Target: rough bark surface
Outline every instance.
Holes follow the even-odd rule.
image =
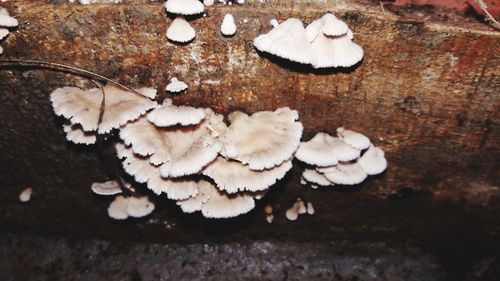
[[[497,251],[499,246],[500,122],[500,34],[483,25],[466,20],[449,23],[428,21],[382,12],[378,5],[345,4],[341,1],[272,1],[264,4],[249,0],[245,5],[213,6],[207,9],[207,16],[190,19],[198,35],[192,44],[181,46],[168,42],[164,34],[170,21],[159,2],[137,1],[106,5],[71,5],[63,1],[23,1],[4,3],[20,21],[20,26],[2,44],[5,50],[4,58],[39,59],[78,66],[104,75],[131,86],[154,86],[163,90],[169,76],[176,76],[190,84],[187,93],[173,97],[175,103],[211,107],[222,114],[237,109],[250,113],[285,106],[298,110],[305,129],[304,140],[321,131],[333,133],[340,125],[362,132],[385,150],[389,163],[388,171],[356,188],[341,187],[315,191],[299,186],[300,164],[248,215],[230,221],[209,221],[195,215],[182,215],[174,204],[160,197],[157,201],[158,209],[152,219],[114,223],[105,216],[108,200],[93,196],[89,189],[92,182],[105,179],[106,175],[92,148],[83,148],[66,143],[61,127],[61,121],[53,116],[48,98],[51,91],[62,85],[91,86],[85,80],[64,74],[37,70],[0,70],[0,187],[1,230],[74,236],[172,241],[228,241],[246,239],[324,240],[339,239],[371,240],[376,239],[416,240],[446,255],[452,255],[455,243],[475,243],[469,254]],[[252,46],[253,37],[270,29],[269,19],[299,17],[307,24],[328,10],[334,11],[355,31],[355,41],[366,50],[363,62],[349,70],[317,71],[258,53]],[[292,223],[284,220],[284,212],[298,196],[316,203],[317,214]],[[218,30],[225,12],[232,12],[237,21],[238,31],[233,38],[224,38]],[[24,206],[17,202],[17,195],[26,185],[34,188],[33,200]],[[275,223],[267,225],[262,208],[267,202],[275,207]]]

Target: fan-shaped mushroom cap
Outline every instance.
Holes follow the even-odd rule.
[[[337,128],[337,133],[340,139],[344,141],[346,143],[359,150],[363,150],[369,148],[371,143],[369,139],[369,138],[360,133],[340,127],[341,128]]]
[[[318,168],[319,172],[323,173],[328,180],[336,184],[349,185],[353,185],[358,184],[362,182],[366,179],[367,175],[366,173],[357,162],[352,164],[343,164],[339,163],[337,166],[326,168]]]
[[[184,82],[177,79],[179,78],[173,77],[170,80],[169,84],[166,86],[166,90],[169,92],[174,93],[178,93],[187,89],[188,87],[188,85]]]
[[[347,33],[349,28],[348,27],[344,22],[340,20],[332,14],[330,13],[326,13],[320,20],[323,24],[322,31],[324,35],[329,36],[339,36]]]
[[[252,210],[255,206],[254,200],[252,196],[247,194],[240,194],[231,196],[224,193],[220,191],[214,186],[210,183],[205,181],[200,181],[199,185],[200,184],[209,184],[213,192],[207,202],[203,204],[201,210],[204,217],[211,218],[228,218],[235,217],[247,213]]]
[[[18,22],[15,18],[10,16],[8,12],[6,10],[2,10],[2,12],[0,12],[0,26],[9,27],[13,27],[18,26]]]
[[[84,131],[93,131],[97,130],[98,122],[102,99],[102,90],[97,88],[86,91],[73,87],[64,87],[55,90],[51,95],[52,106],[56,115],[62,116],[70,120],[72,124],[81,124]],[[104,88],[106,98],[104,112],[101,124],[100,124],[98,133],[108,133],[113,129],[121,126],[130,121],[138,118],[148,110],[157,106],[157,103],[147,98],[131,92],[125,91],[111,85],[106,85]]]
[[[147,196],[139,197],[132,196],[128,198],[128,202],[127,206],[126,211],[129,216],[138,218],[143,217],[148,215],[155,209],[155,205],[151,202]]]
[[[260,51],[269,53],[280,57],[286,59],[304,64],[308,64],[311,62],[311,58],[309,42],[302,22],[298,19],[294,18],[290,18],[277,26],[267,33],[259,35],[254,41],[254,46]]]
[[[161,177],[159,168],[151,164],[147,158],[138,156],[133,153],[131,149],[120,143],[116,145],[118,157],[123,159],[123,165],[125,172],[133,176],[136,181],[140,183],[147,183],[147,187],[157,194],[165,193],[169,199],[178,200],[182,200],[187,199],[197,194],[197,189],[196,182],[191,180],[175,179],[170,179]]]
[[[265,190],[276,183],[276,181],[284,177],[286,174],[292,167],[291,161],[284,162],[278,166],[266,170],[258,171],[252,170],[239,162],[226,159],[222,157],[219,157],[203,169],[202,173],[208,176],[214,180],[220,190],[225,191],[230,194],[242,191],[246,191],[255,192]]]
[[[351,40],[347,34],[336,37],[328,37],[322,33],[319,33],[315,39],[310,45],[312,52],[312,56],[311,63],[314,68],[348,67],[352,66],[362,60],[364,53],[362,48]]]
[[[295,153],[295,157],[300,160],[306,163],[311,165],[322,166],[330,166],[338,164],[338,160],[335,156],[335,152],[336,152],[334,144],[336,139],[325,133],[321,132],[315,135],[312,139],[306,142],[301,142],[298,149]]]
[[[303,129],[303,125],[295,120],[298,119],[298,113],[294,110],[287,108],[280,108],[274,111],[264,111],[255,113],[251,116],[238,112],[232,113],[229,118],[231,120],[231,124],[222,138],[222,141],[226,147],[222,152],[223,155],[232,158],[249,165],[250,169],[255,170],[259,170],[268,169],[280,164],[292,157],[299,144]],[[230,147],[230,153],[227,152],[227,147]]]
[[[1,40],[6,37],[9,33],[9,30],[2,28],[0,28],[0,40]]]
[[[111,181],[101,182],[96,182],[91,185],[91,189],[95,194],[102,195],[113,195],[121,193],[122,191],[119,184],[116,180],[109,180]]]
[[[186,21],[184,17],[178,15],[172,22],[166,31],[166,35],[169,40],[180,43],[184,43],[188,42],[192,40],[196,37],[196,32],[192,26]],[[179,90],[173,92],[181,92]]]
[[[237,29],[234,19],[233,15],[229,13],[227,14],[225,14],[225,15],[222,22],[220,30],[223,35],[226,36],[232,36],[236,33]]]
[[[149,160],[156,165],[165,164],[161,169],[162,176],[167,177],[177,177],[192,174],[199,172],[202,168],[215,159],[221,148],[219,141],[212,136],[214,128],[226,127],[221,118],[210,111],[207,111],[207,118],[202,122],[196,126],[159,128],[150,123],[146,118],[142,118],[134,122],[128,124],[121,129],[120,136],[127,145],[131,145],[134,152],[140,155],[145,156],[151,155]]]
[[[197,211],[201,211],[202,205],[206,203],[210,198],[212,194],[212,189],[213,189],[211,184],[205,181],[200,181],[197,185],[198,191],[197,195],[191,198],[185,200],[177,201],[177,205],[181,207],[182,211],[186,213],[192,213]]]
[[[303,173],[302,174],[302,178],[306,180],[307,182],[315,184],[322,186],[330,186],[334,184],[328,180],[323,174],[319,172],[314,169],[305,169]]]
[[[384,156],[385,152],[381,149],[372,145],[371,145],[369,149],[362,155],[358,161],[357,161],[363,170],[369,175],[374,175],[382,173],[387,167],[387,161]]]
[[[110,217],[117,220],[123,220],[128,218],[127,208],[128,204],[128,198],[121,195],[117,195],[113,201],[112,201],[107,210],[109,217]]]
[[[97,140],[96,133],[94,132],[88,132],[84,131],[80,124],[70,124],[65,123],[67,124],[63,124],[63,129],[66,134],[66,139],[76,144],[83,144],[87,145],[94,144]]]
[[[29,202],[31,198],[33,191],[34,190],[30,187],[26,188],[19,194],[19,201],[23,203]]]
[[[166,7],[167,12],[175,14],[186,15],[192,15],[199,14],[204,12],[204,4],[197,0],[168,0],[164,3],[165,9]]]
[[[205,109],[201,108],[196,108],[189,106],[176,106],[166,103],[152,111],[148,114],[147,119],[152,123],[160,127],[164,127],[171,126],[179,124],[183,126],[199,124],[206,116]]]

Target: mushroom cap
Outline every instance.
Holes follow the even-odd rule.
[[[121,195],[119,195],[115,197],[115,198],[111,203],[107,210],[109,218],[110,217],[117,220],[123,220],[128,218],[127,208],[128,204],[128,198]]]
[[[371,145],[367,151],[361,156],[358,162],[362,169],[369,175],[374,175],[382,173],[387,167],[387,161],[384,155],[384,151],[378,147]]]
[[[197,185],[198,191],[197,195],[191,198],[185,200],[177,201],[177,205],[181,207],[182,211],[185,213],[192,213],[197,211],[201,211],[202,207],[210,198],[212,194],[212,185],[206,181],[200,181]]]
[[[0,28],[0,40],[1,40],[6,37],[9,33],[9,30],[2,28]]]
[[[303,173],[302,174],[302,178],[308,182],[322,186],[330,186],[334,184],[328,180],[323,174],[314,169],[305,169]]]
[[[352,66],[362,60],[364,53],[362,48],[351,40],[347,34],[336,37],[326,37],[323,33],[319,33],[315,39],[310,45],[312,52],[312,56],[311,63],[314,68],[348,67]]]
[[[293,221],[297,220],[299,213],[299,209],[300,207],[299,202],[295,202],[292,207],[291,207],[286,211],[285,215],[288,220]]]
[[[323,24],[322,31],[324,35],[329,36],[339,36],[347,33],[349,29],[347,25],[332,14],[331,13],[327,13],[319,20],[321,20]]]
[[[176,106],[172,105],[168,104],[164,104],[150,112],[147,116],[147,118],[150,122],[159,127],[164,127],[171,126],[179,124],[183,126],[199,124],[206,116],[205,109],[201,108],[196,108],[189,106]]]
[[[26,188],[19,194],[19,201],[25,203],[30,201],[33,191],[34,190],[30,187]]]
[[[169,92],[176,93],[186,90],[188,87],[188,85],[184,82],[177,79],[179,78],[173,77],[170,80],[169,84],[166,86],[166,90]]]
[[[186,21],[184,17],[178,15],[172,22],[166,31],[166,35],[169,40],[180,43],[184,43],[188,42],[192,40],[196,37],[196,32],[192,26]],[[174,91],[177,92],[179,91]]]
[[[312,202],[308,202],[307,205],[307,212],[309,215],[313,215],[315,212],[314,206],[313,206]]]
[[[336,184],[349,185],[353,185],[358,184],[362,182],[366,179],[367,175],[366,173],[357,162],[350,164],[342,164],[340,163],[336,166],[331,167],[327,168],[318,168],[319,172],[323,173],[328,180]]]
[[[192,15],[199,14],[204,12],[204,4],[197,0],[167,0],[164,4],[164,6],[169,13],[184,15]]]
[[[228,218],[235,217],[247,213],[252,210],[255,206],[255,202],[252,196],[247,194],[240,194],[231,196],[224,193],[220,191],[214,186],[210,183],[205,181],[200,181],[198,185],[203,184],[210,185],[212,192],[209,199],[202,206],[201,210],[204,217],[209,218]]]
[[[19,23],[18,22],[14,17],[12,17],[7,13],[6,12],[2,12],[1,14],[0,12],[0,26],[9,27],[13,27],[18,26]]]
[[[223,149],[222,154],[248,165],[253,170],[262,170],[271,168],[278,165],[291,158],[299,145],[303,129],[303,125],[295,120],[299,118],[297,111],[286,108],[280,108],[274,111],[264,111],[255,113],[251,116],[238,112],[232,113],[229,117],[231,124],[221,139],[225,146],[231,148],[230,155],[225,154],[228,149]]]
[[[306,142],[301,142],[298,149],[295,153],[295,158],[296,158],[308,164],[318,166],[330,166],[338,164],[338,160],[335,156],[335,152],[336,152],[334,144],[336,139],[328,134],[321,132],[319,132],[310,140]]]
[[[119,181],[113,180],[109,180],[111,181],[101,182],[96,182],[91,185],[91,189],[95,194],[102,195],[113,195],[121,193],[122,191],[118,182]]]
[[[362,134],[354,131],[345,129],[341,127],[337,129],[337,133],[340,139],[342,140],[346,143],[359,150],[363,150],[369,148],[371,144],[369,138]]]
[[[242,191],[256,192],[265,190],[276,183],[276,181],[284,177],[288,171],[292,168],[292,161],[287,161],[273,168],[265,170],[257,171],[249,169],[248,166],[244,165],[239,162],[226,159],[222,157],[217,157],[218,158],[203,169],[202,173],[207,176],[208,176],[214,180],[220,190],[231,194]]]
[[[302,22],[299,19],[291,18],[281,23],[266,34],[262,34],[255,38],[253,45],[260,51],[269,53],[280,57],[286,59],[304,64],[309,64],[312,58],[310,52],[309,42]]]
[[[220,30],[223,35],[226,36],[232,36],[236,33],[237,29],[234,19],[233,15],[229,13],[226,13],[224,17],[222,22]]]
[[[103,95],[101,89],[96,88],[85,91],[81,89],[73,87],[65,87],[54,90],[51,95],[51,101],[55,114],[70,119],[72,124],[81,124],[84,131],[94,131],[98,129],[98,122],[102,99]],[[140,96],[134,93],[123,90],[108,84],[104,88],[106,100],[103,117],[98,132],[99,134],[108,133],[113,129],[121,126],[130,121],[138,118],[148,110],[157,106],[157,103],[143,96]]]
[[[140,183],[147,183],[148,188],[157,194],[165,193],[169,199],[178,200],[182,200],[187,199],[196,195],[198,191],[197,190],[196,182],[185,179],[170,179],[161,177],[160,172],[160,168],[151,164],[148,158],[139,156],[134,154],[131,149],[120,143],[116,145],[118,157],[123,159],[122,165],[125,171],[132,176],[133,176],[136,181]]]
[[[77,124],[76,124],[67,123],[63,124],[63,129],[66,134],[66,139],[76,144],[83,144],[88,145],[93,144],[97,141],[97,137],[95,132],[88,132],[84,131],[81,125]]]
[[[138,218],[143,217],[148,215],[155,209],[155,205],[151,202],[147,196],[140,197],[132,196],[128,198],[128,202],[126,210],[129,216]]]

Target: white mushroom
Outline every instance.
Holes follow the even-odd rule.
[[[307,142],[302,142],[295,154],[296,158],[306,163],[313,165],[322,167],[335,165],[340,161],[350,161],[360,157],[360,151],[343,142],[342,140],[332,137],[325,133],[319,132],[312,139]]]
[[[197,183],[198,192],[197,195],[191,198],[185,200],[177,201],[177,205],[181,207],[182,211],[185,213],[192,213],[197,211],[201,211],[203,205],[209,200],[212,195],[212,189],[213,189],[211,184],[205,181],[201,181]]]
[[[132,196],[128,198],[128,202],[127,206],[126,211],[129,216],[138,218],[143,217],[148,215],[155,209],[155,205],[151,202],[147,196],[140,197]]]
[[[113,195],[121,193],[122,191],[118,182],[119,181],[113,180],[109,180],[111,181],[101,182],[96,182],[91,185],[91,189],[95,194],[102,195]]]
[[[226,218],[235,217],[247,213],[252,210],[255,206],[254,200],[251,195],[244,194],[240,194],[232,196],[219,191],[217,188],[210,183],[206,181],[200,181],[198,184],[210,185],[212,192],[210,198],[202,206],[201,211],[204,217],[211,218]]]
[[[231,123],[221,140],[225,145],[221,153],[225,156],[235,159],[249,166],[253,170],[261,170],[268,169],[281,164],[291,158],[299,145],[303,129],[302,123],[296,121],[298,118],[298,113],[294,110],[287,108],[279,108],[273,112],[271,111],[264,111],[255,113],[249,116],[241,112],[232,112],[229,117]]]
[[[300,205],[297,200],[297,202],[294,203],[291,208],[287,209],[285,215],[288,220],[293,221],[297,220],[299,213]]]
[[[94,144],[97,140],[97,138],[95,132],[88,132],[84,131],[80,124],[76,124],[67,123],[63,124],[63,129],[66,134],[66,139],[76,144],[83,144],[87,145]]]
[[[236,161],[228,160],[222,157],[219,157],[203,169],[202,173],[212,178],[215,182],[221,191],[225,191],[230,194],[243,191],[255,192],[265,190],[276,183],[276,181],[284,177],[288,171],[292,168],[292,161],[287,161],[270,169],[258,171],[252,170],[247,166]]]
[[[307,209],[303,201],[299,198],[298,197],[297,202],[299,207],[298,208],[298,212],[299,214],[303,214],[307,213]]]
[[[237,29],[234,19],[233,15],[229,13],[225,15],[220,28],[221,33],[225,36],[232,36],[236,33]]]
[[[387,161],[384,156],[384,151],[381,149],[372,145],[371,145],[369,149],[362,155],[358,161],[361,168],[369,175],[374,175],[382,173],[387,167]]]
[[[51,95],[52,106],[56,115],[62,116],[70,120],[72,124],[80,124],[85,132],[97,130],[98,122],[102,99],[102,90],[97,88],[86,91],[73,87],[64,87],[55,90]],[[99,129],[99,134],[109,133],[112,129],[120,127],[130,121],[138,118],[149,110],[156,107],[157,103],[144,96],[140,96],[134,93],[123,90],[111,85],[106,85],[104,88],[106,98],[103,117]]]
[[[346,143],[359,150],[363,150],[369,148],[371,143],[369,139],[369,138],[360,133],[340,127],[341,128],[337,128],[337,133],[340,139],[344,141]]]
[[[302,178],[307,182],[322,186],[330,186],[334,184],[328,180],[323,174],[314,169],[305,169],[302,175]]]
[[[157,108],[152,111],[147,115],[147,119],[152,123],[159,127],[165,127],[177,125],[187,126],[188,125],[195,125],[199,123],[206,117],[206,113],[205,109],[201,108],[196,108],[189,106],[176,106],[168,104],[164,104]]]
[[[9,27],[13,27],[18,26],[19,23],[18,22],[14,17],[10,16],[6,9],[3,9],[3,7],[0,13],[0,26]]]
[[[172,22],[166,31],[166,35],[169,40],[180,43],[186,43],[192,40],[196,37],[196,32],[192,26],[186,21],[184,17],[178,15]]]
[[[352,66],[362,60],[364,54],[363,50],[360,46],[353,42],[347,33],[336,37],[327,37],[321,31],[310,45],[312,53],[311,65],[315,68],[347,67]]]
[[[121,195],[117,195],[113,201],[112,201],[107,210],[108,216],[116,220],[123,220],[128,218],[127,208],[128,204],[128,198]]]
[[[312,202],[308,202],[307,205],[307,212],[309,215],[313,215],[315,212],[315,210],[313,206]]]
[[[29,188],[25,188],[19,195],[19,201],[25,203],[30,201],[32,193],[33,193],[33,189],[31,187],[27,187]]]
[[[173,77],[170,80],[169,84],[166,86],[166,90],[169,92],[174,93],[178,93],[183,91],[187,89],[188,87],[188,85],[184,82],[177,79],[179,78]]]
[[[312,58],[309,43],[302,21],[295,18],[290,18],[280,24],[267,33],[259,35],[254,41],[254,46],[260,51],[269,53],[280,57],[286,59],[304,64],[309,64]]]
[[[182,15],[192,15],[199,14],[204,12],[204,4],[197,0],[167,0],[164,4],[165,9],[170,13]]]
[[[357,162],[350,164],[344,164],[340,163],[336,166],[325,168],[318,168],[319,172],[323,173],[328,180],[336,184],[349,185],[353,185],[358,184],[362,182],[366,179],[367,175],[366,173]]]

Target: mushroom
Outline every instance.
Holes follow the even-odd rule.
[[[68,123],[63,124],[63,129],[66,134],[66,139],[76,144],[83,144],[87,145],[94,144],[97,140],[96,134],[93,132],[85,132],[80,124],[72,124],[68,122]]]
[[[319,172],[323,173],[328,180],[336,184],[349,185],[353,185],[358,184],[364,181],[367,177],[367,173],[362,169],[358,162],[354,163],[350,163],[346,164],[340,163],[336,166],[324,168],[318,168]]]
[[[268,169],[281,164],[291,158],[299,145],[303,129],[302,123],[296,121],[298,118],[298,113],[294,110],[287,108],[280,108],[274,111],[264,111],[255,113],[250,116],[241,112],[234,112],[229,115],[229,119],[232,123],[227,129],[221,140],[224,145],[221,154],[227,157],[238,160],[253,170],[261,170]]]
[[[315,184],[321,186],[330,186],[334,184],[328,180],[323,174],[314,169],[305,169],[303,173],[302,174],[302,178],[307,182]]]
[[[0,26],[9,27],[14,27],[18,26],[19,22],[13,17],[9,15],[8,11],[4,8],[0,8]]]
[[[143,217],[148,215],[155,209],[155,205],[151,202],[147,196],[139,197],[134,196],[130,196],[129,198],[128,196],[128,203],[126,209],[127,214],[132,217],[138,218]]]
[[[117,195],[113,201],[112,201],[107,210],[108,216],[116,220],[123,220],[128,218],[127,208],[128,204],[128,198],[121,195]]]
[[[220,190],[231,194],[243,191],[255,192],[265,190],[276,183],[276,181],[284,177],[288,171],[292,168],[292,161],[287,161],[270,169],[258,171],[252,170],[247,166],[235,161],[226,159],[222,157],[217,157],[217,159],[204,168],[202,172],[204,175],[208,176],[214,180]]]
[[[237,29],[234,19],[233,15],[229,13],[226,13],[224,17],[222,22],[220,30],[223,35],[226,36],[232,36],[236,33]]]
[[[32,193],[33,193],[33,189],[31,187],[27,187],[29,188],[25,188],[19,195],[19,198],[20,202],[25,203],[30,201]]]
[[[174,93],[178,93],[183,91],[187,89],[188,87],[188,85],[184,82],[177,79],[179,78],[173,77],[170,80],[169,84],[166,86],[166,90],[169,92]]]
[[[175,106],[168,102],[155,109],[148,114],[147,118],[150,122],[159,127],[166,127],[176,125],[178,124],[184,126],[191,125],[195,125],[199,123],[206,117],[206,113],[205,109],[201,108],[196,108],[189,106]]]
[[[299,213],[300,205],[298,201],[297,201],[286,211],[285,215],[288,220],[293,221],[297,220]]]
[[[350,161],[360,157],[360,151],[343,142],[342,140],[332,137],[325,133],[319,132],[312,139],[307,142],[302,142],[295,153],[296,158],[308,164],[322,167],[336,165],[340,161]]]
[[[346,143],[359,150],[363,150],[368,148],[368,146],[369,148],[371,143],[369,139],[369,138],[360,133],[350,130],[345,129],[342,127],[338,128],[337,127],[337,131],[338,137]]]
[[[170,179],[161,177],[160,172],[160,168],[151,164],[148,158],[139,156],[133,153],[131,148],[128,148],[119,142],[116,146],[117,148],[118,157],[123,160],[122,164],[125,171],[132,176],[133,176],[136,181],[140,183],[147,183],[148,188],[157,194],[165,193],[169,199],[178,200],[183,200],[194,196],[198,193],[196,184],[194,181],[186,179]]]
[[[212,185],[205,181],[199,181],[197,185],[198,192],[196,196],[183,200],[177,201],[177,205],[181,207],[182,211],[185,213],[192,213],[197,211],[201,211],[203,205],[211,198],[212,194]]]
[[[196,35],[195,30],[191,26],[184,18],[183,16],[199,14],[204,12],[204,4],[197,0],[167,0],[164,5],[167,12],[175,14],[181,16],[177,16],[167,30],[167,38],[175,42],[184,43],[188,42],[194,39]]]
[[[313,206],[312,202],[308,202],[307,205],[307,212],[309,215],[313,215],[315,212],[315,210]]]
[[[269,53],[288,60],[304,64],[309,64],[312,58],[310,46],[302,21],[295,18],[290,18],[280,24],[267,33],[259,35],[254,41],[253,44],[258,51]]]
[[[122,191],[118,182],[119,181],[113,180],[109,180],[111,181],[101,182],[96,182],[91,185],[91,189],[95,194],[102,195],[113,195],[121,193]]]
[[[97,131],[102,99],[102,90],[97,88],[85,91],[81,89],[73,87],[65,87],[54,90],[51,95],[51,101],[55,114],[70,120],[72,124],[80,124],[85,132]],[[157,103],[144,96],[140,96],[134,93],[120,89],[112,85],[108,84],[103,89],[105,93],[105,104],[103,117],[97,133],[102,134],[109,133],[112,129],[117,128],[129,122],[138,118],[149,110],[156,107]]]
[[[384,151],[381,149],[372,145],[371,145],[367,151],[361,156],[358,162],[361,168],[369,175],[374,175],[382,173],[387,167],[387,161],[384,156]]]

